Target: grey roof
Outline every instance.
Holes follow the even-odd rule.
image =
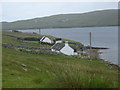
[[[47,37],[43,36],[45,37],[42,37],[42,40],[40,41],[42,41]]]
[[[75,46],[70,46],[71,48],[75,50],[76,49],[77,51],[77,47]]]
[[[64,43],[57,43],[51,48],[57,50],[58,50],[58,51],[62,49],[65,45]]]
[[[55,39],[56,41],[63,40],[61,38],[57,38]]]
[[[77,52],[78,48],[75,46],[69,46],[75,51],[73,52]]]
[[[57,43],[51,48],[57,50],[58,50],[58,51],[62,49],[65,45],[65,43]],[[72,49],[76,50],[79,49],[75,46],[70,46]]]

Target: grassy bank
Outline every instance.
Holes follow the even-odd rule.
[[[103,62],[95,60],[82,60],[71,57],[66,56],[52,55],[52,56],[48,54],[48,55],[43,54],[39,55],[26,53],[21,52],[17,52],[11,49],[5,48],[3,48],[3,72],[3,87],[16,87],[14,88],[20,87],[18,88],[22,87],[24,88],[27,87],[39,87],[37,88],[44,87],[42,88],[49,87],[92,87],[117,87],[117,79],[118,81],[117,74],[117,70],[111,68],[106,64],[103,63]],[[28,71],[24,71],[22,66],[21,65],[21,64],[25,64]]]
[[[72,57],[68,56],[57,55],[43,54],[32,54],[13,50],[15,49],[6,48],[2,47],[2,63],[3,69],[2,67],[3,73],[3,77],[2,81],[3,85],[3,88],[72,88],[76,87],[83,88],[117,88],[118,86],[118,70],[111,67],[107,64],[102,61],[98,60],[86,60]],[[6,40],[10,38],[3,38],[3,42],[7,42],[8,43],[13,42],[12,39],[8,40]]]
[[[4,43],[11,43],[16,44],[20,44],[24,45],[22,44],[30,46],[30,44],[21,43],[16,41],[16,38],[18,38],[22,39],[30,37],[39,39],[43,37],[44,36],[46,36],[52,40],[56,40],[54,39],[58,37],[55,37],[47,35],[43,35],[28,33],[12,32],[4,31],[3,31],[2,34],[3,34],[2,38]],[[68,41],[77,45],[83,46],[84,45],[79,42],[74,41],[67,39],[62,38],[63,41]],[[32,41],[24,41],[27,42],[32,42]],[[40,44],[39,45],[35,45],[35,46],[39,46]],[[36,41],[33,41],[33,43],[34,42]],[[10,37],[11,36],[13,37]],[[39,42],[39,41],[38,40],[38,42]],[[34,46],[34,45],[33,44],[33,46]]]

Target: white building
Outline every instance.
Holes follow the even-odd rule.
[[[62,43],[63,42],[61,38],[56,38],[55,43]]]
[[[71,46],[68,45],[68,41],[64,42],[66,43],[56,43],[56,44],[52,46],[51,50],[54,52],[63,53],[63,54],[72,56],[73,55],[77,55],[76,48],[77,47]]]
[[[53,43],[53,41],[47,37],[45,36],[44,36],[39,40],[42,42],[49,43]]]

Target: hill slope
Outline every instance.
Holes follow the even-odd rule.
[[[119,80],[118,74],[118,70],[114,68],[113,68],[106,63],[100,60],[90,59],[91,60],[87,59],[77,58],[68,56],[58,55],[52,54],[54,55],[48,54],[36,54],[19,51],[17,49],[21,47],[19,47],[9,48],[11,47],[0,46],[1,49],[2,47],[2,87],[5,88],[117,88],[118,86],[118,78]],[[26,44],[17,40],[13,37],[10,36],[26,37],[25,36],[34,37],[38,37],[38,35],[36,34],[27,34],[25,35],[25,33],[7,32],[3,32],[2,35],[2,42],[5,43],[12,44],[17,44],[27,46],[35,45],[29,44],[28,43]],[[40,45],[36,45],[37,46],[35,47],[40,47]],[[42,46],[46,47],[44,46],[47,46],[43,44]]]
[[[117,19],[118,14],[118,10],[116,9],[113,9],[109,10],[104,10],[91,12],[80,14],[64,14],[49,16],[50,17],[36,18],[27,20],[23,20],[12,22],[2,22],[2,26],[3,30],[18,29],[26,29],[43,28],[65,28],[76,27],[80,27],[97,26],[114,26],[118,25],[118,17]]]

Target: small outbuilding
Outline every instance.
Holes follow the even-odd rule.
[[[77,48],[74,46],[69,46],[68,41],[64,42],[66,43],[57,43],[52,46],[51,49],[53,52],[63,53],[63,54],[71,56],[76,55],[77,55]]]
[[[49,43],[53,43],[53,41],[49,38],[45,36],[43,36],[40,40],[40,42]]]
[[[55,41],[55,43],[62,43],[63,42],[61,38],[56,38]]]

